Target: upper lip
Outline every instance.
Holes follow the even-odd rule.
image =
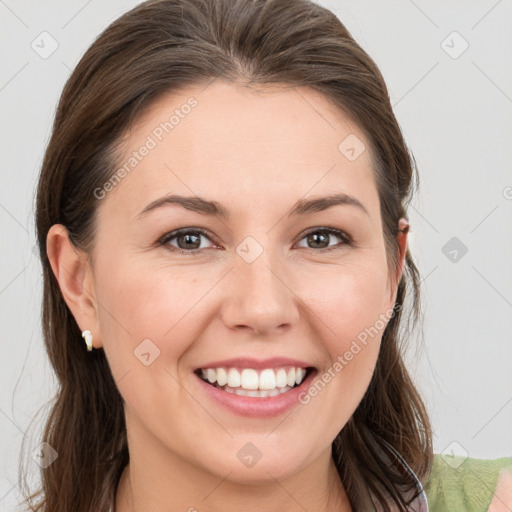
[[[278,368],[288,366],[306,368],[314,367],[310,363],[287,357],[276,357],[264,359],[259,359],[248,357],[239,357],[230,359],[214,361],[201,366],[196,369],[221,368],[221,367],[228,368],[242,368],[261,369]]]

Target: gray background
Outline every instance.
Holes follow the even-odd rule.
[[[333,10],[379,66],[388,85],[397,118],[419,165],[422,186],[411,210],[411,248],[423,277],[422,286],[425,315],[423,345],[414,338],[407,356],[412,373],[426,401],[433,422],[435,451],[489,459],[512,454],[512,264],[512,185],[511,160],[512,104],[511,33],[512,3],[506,0],[456,1],[329,1],[319,2]],[[16,510],[18,458],[23,438],[28,444],[27,451],[35,479],[39,468],[29,455],[39,446],[37,421],[29,430],[29,422],[55,390],[55,382],[44,353],[40,326],[40,267],[33,250],[35,242],[33,216],[34,188],[60,93],[69,74],[94,38],[113,20],[139,1],[54,1],[0,0],[1,73],[0,78],[1,140],[0,228],[2,241],[0,285],[1,371],[0,404],[0,510]],[[49,56],[40,54],[51,50],[54,39],[59,47]]]

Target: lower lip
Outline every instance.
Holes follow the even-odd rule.
[[[288,411],[295,406],[300,405],[299,399],[299,395],[308,389],[311,382],[316,372],[314,369],[300,385],[284,393],[271,397],[250,397],[242,396],[227,392],[209,384],[196,375],[201,387],[210,398],[222,406],[239,415],[250,417],[275,417]]]

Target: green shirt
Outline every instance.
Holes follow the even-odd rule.
[[[501,470],[506,469],[512,471],[512,457],[505,457],[489,460],[439,454],[435,454],[432,470],[423,485],[405,461],[396,450],[392,449],[396,456],[395,462],[411,475],[416,484],[417,492],[405,496],[410,512],[487,512],[495,494]],[[368,487],[363,500],[363,512],[380,512],[383,508],[375,506],[376,500]],[[503,510],[512,510],[512,503],[505,501],[510,501],[510,492],[509,497],[501,496],[500,505],[504,506]],[[394,510],[393,504],[389,503],[390,508]],[[416,497],[412,498],[415,493]]]
[[[427,499],[429,512],[486,512],[494,496],[500,471],[504,468],[512,469],[512,457],[506,457],[490,460],[435,454],[434,463],[430,477],[424,486]],[[512,503],[505,504],[512,510]]]

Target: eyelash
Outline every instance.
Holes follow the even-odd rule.
[[[170,241],[182,235],[189,234],[199,234],[207,238],[212,242],[215,243],[212,236],[206,230],[199,228],[184,228],[165,234],[157,243],[162,246],[167,246],[168,250],[182,254],[194,255],[205,249],[196,249],[186,250],[173,246],[168,245]],[[333,235],[341,239],[343,243],[340,245],[318,249],[302,247],[304,249],[309,249],[315,252],[329,252],[333,250],[339,249],[345,245],[352,246],[353,242],[350,236],[339,229],[327,227],[319,227],[311,229],[304,233],[302,237],[299,241],[301,241],[310,234],[319,233],[326,233],[330,235]]]

